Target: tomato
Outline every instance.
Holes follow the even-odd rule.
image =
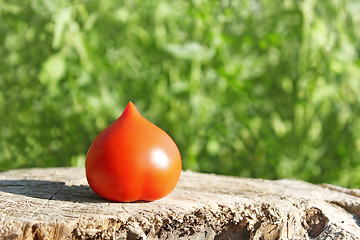
[[[158,127],[144,118],[138,111],[133,103],[129,102],[121,116],[108,127],[99,134],[92,143],[87,153],[85,166],[86,170],[86,176],[89,184],[93,191],[102,197],[109,200],[119,202],[131,202],[140,200],[147,201],[153,201],[164,197],[170,193],[175,187],[179,180],[182,168],[181,155],[175,143],[168,134]]]

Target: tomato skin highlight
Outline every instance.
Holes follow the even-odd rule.
[[[117,202],[152,201],[162,198],[169,194],[175,187],[179,180],[182,168],[181,155],[175,143],[168,134],[158,127],[144,118],[138,111],[133,103],[129,102],[121,116],[108,127],[99,134],[92,143],[87,153],[85,166],[88,183],[95,193],[106,199]]]

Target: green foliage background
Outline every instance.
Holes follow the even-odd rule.
[[[73,0],[0,0],[0,170],[23,167],[82,166],[89,145],[96,135],[120,115],[128,101],[132,100],[144,116],[168,132],[177,143],[182,154],[184,169],[233,175],[274,179],[281,178],[297,178],[315,182],[328,182],[350,187],[360,187],[360,99],[359,95],[360,85],[360,2],[356,0],[328,1],[304,0],[224,0],[216,1],[194,0],[190,1],[174,0],[143,1],[139,0],[109,0],[95,1]]]

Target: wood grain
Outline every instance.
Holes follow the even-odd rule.
[[[276,181],[240,178],[190,172],[183,172],[179,184],[170,195],[160,200],[152,202],[118,203],[107,201],[96,195],[87,184],[83,168],[53,168],[51,169],[38,169],[16,170],[0,173],[0,239],[265,239],[359,239],[360,233],[359,221],[360,207],[359,190],[352,190],[330,185],[317,185],[295,180],[280,180]]]

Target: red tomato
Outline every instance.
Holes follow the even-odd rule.
[[[162,198],[170,193],[175,187],[180,177],[182,165],[180,153],[175,143],[168,134],[161,129],[144,118],[138,111],[133,103],[129,102],[121,116],[113,123],[99,134],[92,143],[87,154],[85,167],[87,180],[94,192],[106,199],[119,202],[131,202],[139,200],[148,201],[156,200]]]

